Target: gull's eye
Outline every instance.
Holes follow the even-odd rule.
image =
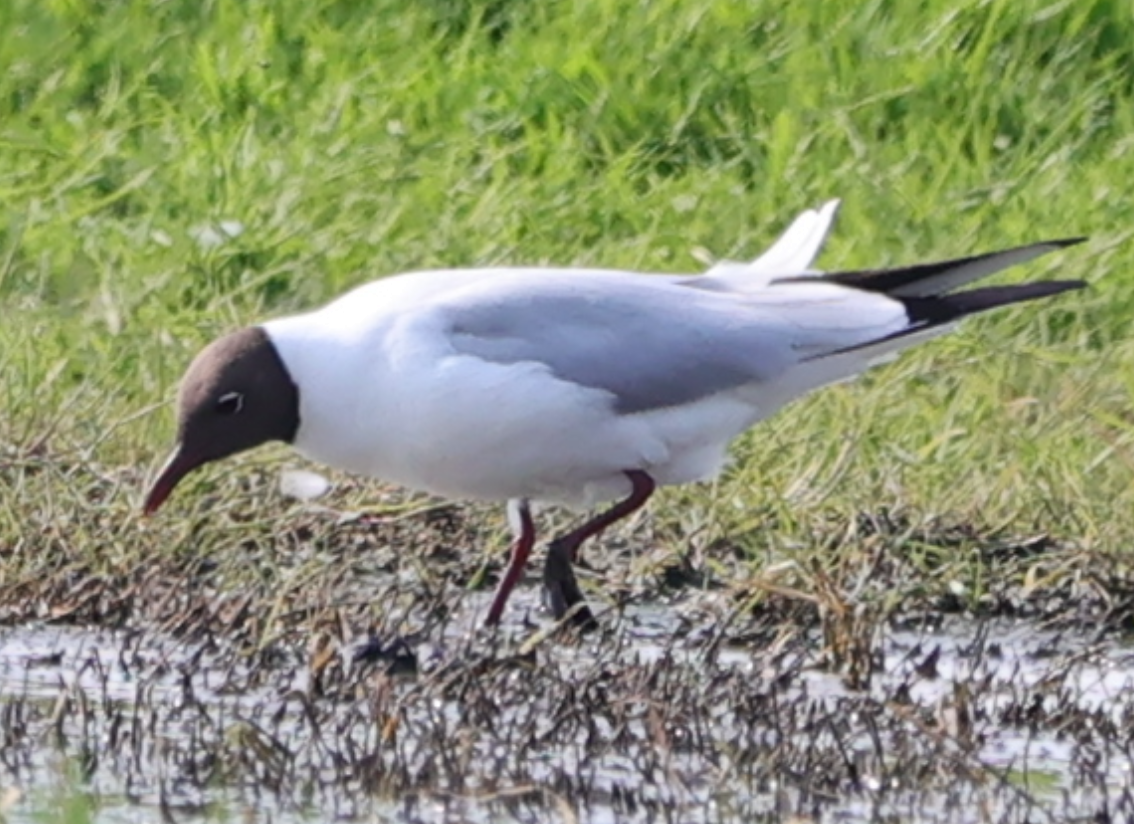
[[[218,414],[225,415],[231,415],[240,412],[243,406],[244,400],[243,394],[236,392],[229,392],[220,396],[217,400],[215,406],[215,410]]]

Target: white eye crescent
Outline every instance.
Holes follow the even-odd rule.
[[[226,415],[236,414],[242,410],[244,402],[244,397],[242,393],[233,391],[223,394],[217,399],[215,408],[218,413]]]

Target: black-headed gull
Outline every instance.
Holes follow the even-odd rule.
[[[801,214],[772,248],[752,263],[720,263],[699,277],[573,268],[491,268],[421,272],[384,278],[355,289],[320,309],[235,331],[209,344],[190,365],[178,393],[178,444],[147,495],[145,512],[157,510],[183,476],[203,464],[273,441],[286,441],[312,460],[449,498],[509,500],[517,529],[510,562],[489,609],[487,623],[497,624],[535,541],[529,500],[582,505],[618,498],[620,502],[551,543],[544,577],[556,617],[571,613],[583,624],[592,621],[570,569],[582,542],[642,506],[657,486],[709,479],[722,467],[730,440],[808,391],[854,376],[909,346],[947,331],[967,315],[1084,286],[1082,281],[1056,281],[952,291],[982,277],[1082,240],[1057,240],[945,262],[882,270],[822,274],[810,269],[834,218],[837,200]]]

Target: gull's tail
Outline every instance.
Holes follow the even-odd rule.
[[[796,274],[808,271],[821,250],[841,203],[837,198],[824,203],[819,209],[809,209],[801,213],[768,250],[751,262],[745,265],[750,271],[775,275]]]
[[[810,268],[818,255],[832,226],[840,201],[836,199],[827,202],[817,209],[808,209],[800,214],[767,251],[751,262],[720,261],[702,275],[683,280],[684,285],[706,290],[744,293],[766,288],[775,278],[789,276],[815,276],[821,273]]]

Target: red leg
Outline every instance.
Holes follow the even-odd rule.
[[[654,480],[641,469],[624,472],[633,486],[628,497],[566,534],[552,541],[549,547],[544,572],[544,584],[548,594],[552,611],[556,619],[561,618],[573,605],[585,601],[577,585],[572,566],[584,541],[638,510],[646,503],[656,488]],[[575,615],[575,623],[580,626],[594,626],[594,616],[585,605]]]
[[[535,531],[529,504],[526,500],[521,500],[518,505],[519,525],[519,533],[515,536],[511,549],[511,557],[505,573],[498,586],[486,619],[486,625],[493,626],[498,624],[510,595],[523,572],[524,568],[533,548],[535,539]]]

